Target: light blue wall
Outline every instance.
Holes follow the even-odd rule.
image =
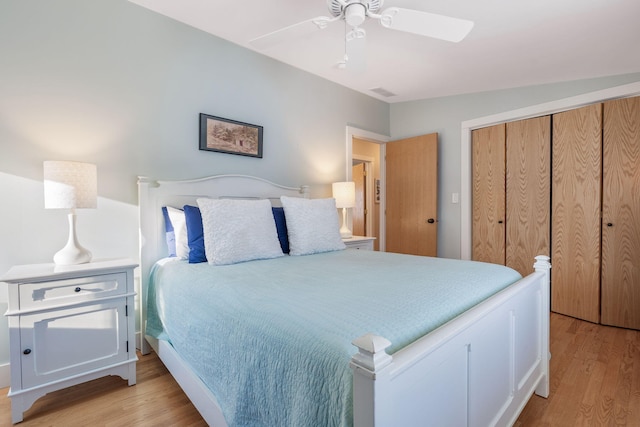
[[[439,133],[439,145],[438,256],[450,258],[459,258],[461,230],[460,223],[460,204],[452,204],[451,199],[452,193],[460,193],[461,181],[461,122],[578,95],[633,82],[640,81],[640,73],[626,75],[513,89],[430,99],[391,105],[391,140],[435,132]]]
[[[79,160],[98,164],[99,209],[78,211],[79,242],[94,252],[94,258],[137,257],[138,234],[136,176],[143,175],[165,179],[183,179],[223,173],[253,174],[286,185],[311,184],[312,195],[326,195],[330,190],[329,182],[345,180],[345,131],[347,124],[382,134],[389,134],[389,105],[237,46],[123,0],[2,0],[0,7],[0,201],[0,276],[13,265],[48,262],[67,240],[66,213],[43,209],[42,166],[43,160]],[[201,112],[264,126],[264,157],[259,159],[198,150],[198,116]],[[9,361],[6,319],[0,316],[0,367]],[[0,285],[0,314],[7,309],[7,285]]]

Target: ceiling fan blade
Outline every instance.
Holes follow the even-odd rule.
[[[260,50],[266,49],[273,46],[286,41],[295,40],[296,38],[303,37],[325,28],[331,23],[339,19],[339,17],[335,18],[330,18],[321,16],[282,28],[272,32],[253,39],[249,41],[249,44]]]
[[[458,42],[465,38],[474,26],[472,21],[450,17],[442,15],[409,9],[392,7],[385,10],[379,15],[380,22],[382,26],[392,29],[453,42]]]

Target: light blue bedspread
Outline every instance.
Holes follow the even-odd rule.
[[[229,426],[352,426],[352,376],[348,360],[357,351],[350,341],[368,332],[383,336],[392,342],[389,353],[395,352],[519,279],[520,275],[513,270],[493,264],[401,255],[368,251],[347,250],[307,256],[278,258],[224,266],[170,261],[154,267],[149,293],[148,333],[162,339],[168,339],[217,397]]]

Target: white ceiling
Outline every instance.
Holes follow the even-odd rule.
[[[382,28],[376,20],[368,20],[362,25],[367,32],[366,71],[361,73],[338,69],[335,64],[343,58],[345,29],[342,21],[333,23],[327,29],[299,38],[294,38],[259,52],[293,66],[390,103],[444,96],[621,74],[640,72],[640,0],[385,0],[382,9],[393,6],[420,10],[474,21],[475,25],[468,36],[458,44]],[[252,50],[259,51],[248,44],[250,40],[281,28],[318,16],[330,16],[325,0],[129,0],[135,3]],[[397,95],[390,97],[380,96],[370,90],[379,86]]]

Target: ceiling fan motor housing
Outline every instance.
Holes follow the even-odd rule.
[[[376,13],[381,8],[384,0],[327,0],[328,7],[332,15],[336,17],[344,15],[348,23],[349,21],[349,16],[362,16],[362,21],[368,12]],[[358,23],[360,24],[349,24],[352,25],[359,25],[363,22]],[[359,5],[355,7],[349,7],[353,5]]]

